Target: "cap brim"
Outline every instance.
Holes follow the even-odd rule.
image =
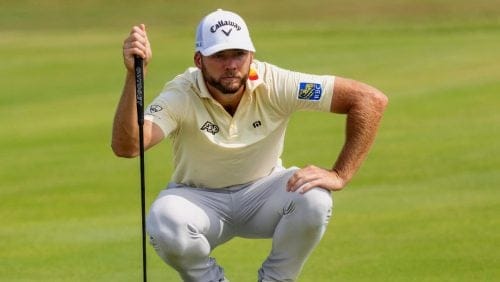
[[[216,53],[224,50],[228,50],[235,49],[244,50],[252,52],[255,52],[255,47],[251,44],[247,44],[221,43],[223,44],[218,44],[205,49],[200,51],[203,56],[210,56]]]

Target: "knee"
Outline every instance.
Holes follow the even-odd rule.
[[[176,233],[178,233],[182,224],[180,217],[175,217],[175,205],[171,205],[170,201],[167,199],[162,199],[154,202],[150,209],[148,217],[146,223],[147,232],[153,237],[168,237],[165,239],[169,239],[175,237]]]
[[[197,215],[189,213],[185,206],[179,205],[182,202],[177,199],[174,201],[167,199],[166,200],[155,202],[152,206],[147,221],[147,231],[150,237],[150,242],[157,252],[164,258],[169,260],[174,257],[180,257],[196,255],[201,252],[202,253],[209,252],[205,248],[204,243],[198,242],[203,239],[201,233],[200,229],[203,225],[198,222],[203,220],[203,216],[199,214]]]
[[[301,210],[297,211],[304,217],[302,224],[306,224],[312,228],[319,227],[326,225],[329,221],[332,212],[333,202],[330,192],[324,189],[320,188],[314,188],[303,194],[298,194],[297,201],[297,208]]]

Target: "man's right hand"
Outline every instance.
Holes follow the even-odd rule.
[[[126,67],[129,72],[134,72],[134,56],[136,55],[142,58],[144,62],[144,67],[146,67],[152,57],[152,52],[149,41],[147,35],[146,28],[144,24],[140,24],[139,26],[134,26],[131,31],[128,37],[124,40],[123,45],[123,51],[124,63]]]

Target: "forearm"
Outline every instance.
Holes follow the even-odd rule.
[[[129,35],[125,40],[123,44],[123,54],[124,64],[127,72],[123,90],[114,118],[112,133],[112,149],[117,156],[124,157],[136,157],[139,153],[139,127],[137,117],[137,110],[134,67],[135,59],[136,55],[143,59],[144,69],[144,75],[147,71],[147,66],[152,57],[151,47],[147,36],[145,24],[133,27]],[[144,126],[144,145],[145,149],[151,146],[162,138],[161,133],[152,134],[153,129],[145,121]]]
[[[349,182],[358,170],[365,159],[375,139],[382,116],[387,103],[386,97],[382,93],[378,93],[364,100],[364,102],[350,108],[347,113],[345,137],[345,142],[335,163],[333,169],[345,183]]]
[[[115,114],[112,132],[112,149],[116,155],[124,157],[133,157],[137,155],[138,151],[139,141],[138,135],[139,128],[137,120],[137,111],[135,93],[135,79],[134,74],[127,70],[127,73],[121,97]]]

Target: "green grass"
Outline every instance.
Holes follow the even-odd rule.
[[[440,0],[414,1],[297,1],[241,2],[152,1],[140,5],[127,1],[24,1],[3,2],[0,11],[0,47],[3,57],[0,67],[0,147],[0,281],[138,281],[141,276],[140,221],[138,160],[117,159],[109,148],[112,119],[124,77],[121,54],[121,43],[133,23],[148,23],[154,56],[145,85],[148,102],[173,75],[183,71],[192,61],[193,29],[202,15],[218,6],[237,10],[248,20],[257,50],[257,57],[284,67],[306,72],[332,74],[355,78],[377,86],[389,96],[390,102],[376,143],[363,167],[346,190],[335,194],[335,212],[326,235],[305,266],[300,281],[499,281],[499,266],[500,158],[500,115],[498,109],[500,102],[500,1],[450,1]],[[287,165],[315,164],[326,167],[332,164],[343,141],[343,116],[319,113],[298,113],[291,120],[283,158]],[[269,250],[270,241],[235,239],[213,252],[232,282],[255,281],[256,271]],[[169,143],[165,142],[147,153],[148,206],[168,180],[172,169]],[[164,265],[148,245],[148,270],[151,281],[178,281],[176,273]]]

